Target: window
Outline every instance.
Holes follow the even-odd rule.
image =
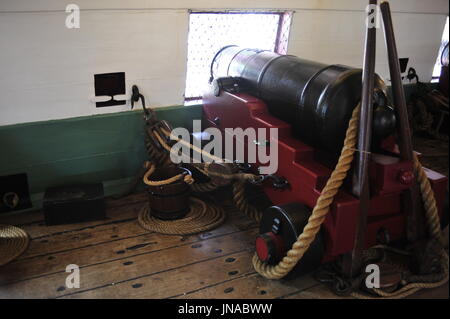
[[[188,44],[187,71],[185,95],[186,100],[200,99],[205,87],[208,83],[210,72],[210,63],[216,52],[226,45],[236,45],[248,48],[255,48],[277,52],[286,55],[292,12],[190,12]]]
[[[449,17],[447,17],[446,23],[443,34],[442,38],[441,47],[440,47],[438,55],[435,66],[434,66],[432,78],[432,82],[438,82],[441,72],[441,68],[442,64],[441,59],[443,51],[449,42]],[[448,46],[447,49],[448,51]]]

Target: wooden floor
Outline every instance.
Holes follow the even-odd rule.
[[[225,224],[215,230],[192,236],[168,236],[146,231],[139,226],[136,219],[138,211],[146,202],[144,194],[136,194],[117,200],[107,199],[107,220],[78,224],[48,227],[44,225],[42,213],[38,211],[23,214],[0,217],[0,223],[18,225],[27,231],[32,238],[28,251],[17,260],[0,268],[0,298],[301,298],[337,298],[309,275],[292,281],[273,281],[264,279],[255,273],[251,263],[254,239],[257,232],[257,225],[231,206],[226,204],[228,218]],[[64,271],[69,263],[80,266],[81,288],[67,289],[65,283],[68,274]],[[415,298],[448,298],[448,285],[440,288],[419,293]]]

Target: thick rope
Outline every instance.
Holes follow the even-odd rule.
[[[254,174],[246,173],[224,174],[216,172],[212,172],[208,170],[209,164],[211,163],[197,163],[195,166],[204,174],[207,176],[212,176],[219,177],[224,179],[233,180],[257,180],[258,176]],[[170,137],[173,141],[174,140],[207,157],[215,162],[224,162],[224,160],[205,151],[181,139],[174,135],[170,132],[164,129],[160,129],[166,137]],[[213,182],[208,182],[206,183],[191,183],[192,189],[197,192],[209,192],[214,190],[220,187]],[[160,144],[165,150],[178,156],[180,155],[172,149],[174,148],[169,145],[164,140],[155,130],[153,133]],[[256,217],[256,215],[252,214]]]
[[[215,162],[219,162],[219,163],[224,161],[223,159],[207,152],[200,148],[187,142],[180,138],[163,128],[161,128],[161,132],[162,131],[166,137],[170,137],[171,139],[176,141],[183,145],[184,145],[199,153]],[[167,145],[162,139],[157,132],[153,132],[156,133],[158,140],[161,144],[165,144],[162,146],[167,149],[166,147]],[[168,152],[173,152],[171,148],[169,146]]]
[[[148,156],[151,160],[153,162],[158,166],[162,166],[166,165],[170,163],[170,157],[168,153],[164,152],[162,152],[158,149],[156,147],[150,138],[150,134],[154,134],[153,133],[150,129],[147,129],[145,138],[146,148]]]
[[[208,204],[196,198],[190,197],[191,202],[190,211],[184,218],[175,220],[161,220],[152,216],[149,205],[144,205],[139,213],[138,220],[139,223],[144,229],[164,234],[173,235],[187,235],[194,234],[213,229],[219,226],[225,221],[226,215],[223,209],[215,205]]]
[[[267,278],[274,279],[278,279],[287,275],[302,257],[314,239],[322,224],[337,193],[345,178],[353,160],[355,149],[357,135],[360,106],[358,105],[354,110],[347,131],[343,149],[337,165],[321,194],[305,228],[303,232],[299,237],[297,241],[278,265],[273,266],[262,263],[256,255],[253,258],[253,264],[257,272]],[[245,180],[256,178],[254,174],[234,174],[230,175],[215,173],[221,177],[239,179],[234,188],[234,196],[239,207],[253,219],[260,220],[261,214],[249,206],[244,197],[244,189],[243,184]],[[165,135],[204,155],[217,161],[224,161],[220,158],[216,158],[212,155],[180,139],[169,132],[162,130]],[[174,152],[170,146],[166,143],[158,133],[154,131],[155,136],[164,149],[170,152]]]
[[[173,140],[178,142],[183,145],[184,145],[210,159],[213,161],[218,162],[223,162],[224,160],[207,152],[202,149],[195,146],[186,141],[185,141],[168,131],[162,128],[161,129],[161,130],[166,137],[170,137]],[[152,131],[152,132],[158,141],[161,146],[167,151],[173,154],[177,156],[181,155],[177,153],[171,146],[167,144],[157,131]]]
[[[0,266],[5,265],[18,257],[25,252],[28,247],[30,239],[28,235],[25,231],[20,228],[14,226],[8,225],[0,225]]]
[[[261,262],[257,255],[255,254],[252,261],[256,271],[268,279],[280,279],[287,275],[295,266],[307,250],[314,239],[329,210],[331,204],[350,168],[355,149],[358,127],[359,105],[354,111],[348,127],[344,144],[338,163],[335,168],[320,196],[304,230],[287,254],[277,265],[273,266]],[[431,237],[437,239],[440,243],[444,243],[436,203],[431,185],[421,164],[418,159],[416,154],[414,154],[414,171],[420,186],[422,199],[424,203],[427,227]],[[449,279],[449,261],[448,256],[443,249],[442,256],[442,260],[443,278],[437,282],[430,283],[422,282],[406,283],[404,287],[394,292],[386,292],[380,289],[372,290],[379,296],[375,298],[403,298],[413,294],[424,288],[436,288],[446,283]],[[374,298],[366,295],[354,292],[352,296],[358,298]]]
[[[258,179],[258,176],[254,174],[246,173],[224,174],[208,170],[209,166],[209,163],[198,163],[196,166],[201,172],[207,176],[213,176],[229,180],[237,180],[233,185],[233,198],[236,205],[240,210],[250,217],[258,221],[261,219],[261,214],[258,210],[248,203],[245,197],[245,188],[244,190],[245,181],[250,180],[254,181]],[[203,154],[217,162],[223,162],[222,159],[200,149],[191,144],[180,139],[162,128],[162,131],[166,137],[170,137],[175,140],[194,150]],[[191,185],[193,190],[199,192],[208,192],[216,189],[219,187],[213,182],[209,182],[207,183],[195,183]],[[172,149],[156,131],[154,131],[155,136],[163,148],[172,153],[176,152]]]
[[[153,142],[149,141],[146,141],[146,146],[148,158],[158,166],[164,166],[170,163],[170,159],[166,152],[161,152],[154,147]]]
[[[414,152],[414,173],[418,181],[425,210],[425,219],[427,226],[429,235],[433,238],[437,239],[442,245],[446,244],[442,233],[440,223],[440,219],[433,190],[432,190],[430,182],[416,154]]]
[[[192,190],[195,192],[210,192],[215,190],[219,188],[219,185],[218,185],[211,180],[210,181],[199,183],[197,182],[190,185]],[[195,165],[195,168],[203,174],[203,175],[208,176],[206,170],[198,165]]]
[[[425,211],[425,216],[428,232],[431,238],[436,240],[443,245],[446,243],[440,227],[440,220],[436,203],[435,197],[428,178],[416,154],[414,152],[414,172],[420,187],[422,200],[423,200]],[[367,299],[390,298],[400,299],[411,295],[422,289],[427,289],[436,288],[448,282],[449,278],[449,256],[442,247],[441,259],[442,269],[442,279],[436,282],[417,282],[407,283],[400,289],[394,292],[386,292],[380,289],[373,289],[373,292],[379,296],[379,297],[370,296],[354,292],[352,296],[356,298]],[[425,276],[416,276],[417,280],[424,281]]]
[[[227,174],[216,172],[214,172],[207,170],[207,175],[209,176],[213,176],[218,177],[229,180],[251,181],[255,181],[258,180],[259,176],[251,173],[239,173]]]
[[[284,258],[276,265],[270,265],[262,262],[255,253],[253,257],[253,265],[256,271],[264,277],[270,279],[280,279],[286,276],[292,270],[308,249],[317,234],[329,211],[334,198],[347,175],[354,157],[358,128],[360,104],[354,110],[347,130],[343,148],[337,164],[318,199],[306,226]]]
[[[245,188],[245,180],[239,180],[232,184],[233,199],[235,206],[242,212],[249,217],[259,222],[262,217],[262,212],[249,203],[246,197]]]
[[[256,271],[263,276],[269,279],[281,279],[289,273],[303,256],[315,238],[328,213],[329,209],[351,166],[354,157],[357,135],[360,104],[354,110],[347,130],[343,148],[337,164],[322,192],[303,231],[286,255],[278,264],[273,266],[261,262],[255,253],[253,260],[253,264]],[[445,242],[442,235],[437,207],[431,185],[415,153],[414,155],[414,171],[420,186],[422,199],[424,203],[427,227],[431,237],[437,239],[441,243]],[[399,290],[391,293],[378,289],[372,290],[382,298],[403,298],[425,288],[434,288],[445,284],[449,278],[449,263],[448,256],[443,249],[442,256],[443,278],[437,282],[421,282],[407,283]],[[223,174],[212,172],[207,172],[211,175],[215,175],[224,178],[238,180],[233,186],[234,199],[237,207],[249,216],[258,221],[261,217],[261,213],[248,203],[245,197],[244,181],[258,178],[252,174]],[[163,129],[165,135],[218,162],[224,161],[180,139]],[[158,133],[154,132],[158,140],[167,151],[173,152],[170,146],[165,143]],[[359,298],[372,298],[374,297],[352,292],[352,296]]]
[[[145,205],[140,211],[138,219],[139,224],[145,229],[165,234],[176,235],[186,235],[198,233],[216,228],[223,223],[226,217],[225,212],[221,208],[214,205],[207,206],[204,202],[198,199],[191,198],[192,203],[189,212],[184,219],[165,221],[152,217],[149,205]],[[214,190],[218,187],[212,182],[197,184],[193,184],[194,180],[191,175],[179,174],[165,180],[159,181],[154,181],[150,180],[150,176],[154,173],[156,166],[152,163],[147,162],[145,165],[148,170],[143,176],[143,180],[146,185],[153,186],[158,186],[165,185],[182,180],[191,186],[194,191],[201,192],[206,192]],[[162,147],[170,153],[160,152],[149,139],[147,142],[147,148],[150,158],[154,159],[159,165],[164,165],[170,163],[170,154],[175,152],[156,131],[151,131]]]
[[[165,152],[162,152],[156,148],[152,142],[147,135],[146,146],[148,155],[151,160],[158,166],[164,166],[170,163],[170,158],[169,153]],[[212,182],[205,183],[191,183],[190,186],[194,192],[210,192],[218,188],[218,186]],[[161,146],[163,146],[166,151],[171,152],[173,151],[161,137],[155,131],[151,132],[158,140]]]
[[[196,192],[200,193],[203,192],[210,192],[215,190],[219,188],[220,187],[213,182],[211,181],[208,182],[200,183],[194,183],[190,185],[193,191]]]
[[[159,186],[166,185],[182,180],[186,183],[191,185],[194,181],[191,175],[181,173],[167,179],[158,181],[154,181],[150,180],[150,176],[155,172],[156,167],[153,163],[147,162],[145,163],[146,167],[148,170],[144,175],[143,180],[146,185],[151,186]]]
[[[169,155],[165,152],[162,152],[156,148],[154,144],[150,139],[149,134],[152,134],[147,131],[145,138],[145,145],[148,157],[157,167],[170,165],[171,163]],[[124,197],[132,193],[136,188],[139,183],[142,179],[147,169],[145,162],[143,167],[134,175],[133,179],[125,190],[118,194],[111,196],[112,198],[117,199]]]
[[[195,183],[191,184],[191,189],[195,192],[210,192],[215,190],[219,188],[220,186],[215,183],[214,181],[210,180],[210,181],[199,183]],[[202,173],[203,175],[208,176],[208,174],[204,168],[205,167],[200,167],[202,166],[197,164],[195,165],[194,165],[196,169]]]
[[[394,292],[387,292],[380,289],[371,289],[378,297],[371,296],[355,292],[352,293],[351,296],[361,299],[381,299],[379,298],[399,299],[407,297],[423,289],[430,289],[439,287],[443,285],[448,282],[449,278],[449,258],[447,253],[443,250],[441,260],[443,271],[442,270],[443,275],[441,280],[434,282],[426,283],[428,282],[418,282],[406,283],[403,287],[398,290]],[[423,281],[425,276],[417,276],[417,279]]]

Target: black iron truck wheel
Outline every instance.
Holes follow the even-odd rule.
[[[274,265],[278,263],[286,254],[301,233],[306,225],[311,214],[311,210],[304,205],[295,202],[284,205],[270,207],[265,211],[261,220],[259,234],[256,240],[256,251],[260,260],[266,263]],[[310,272],[317,269],[320,266],[325,253],[325,244],[322,231],[320,231],[311,245],[302,258],[285,279],[290,279]]]

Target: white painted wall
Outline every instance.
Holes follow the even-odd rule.
[[[363,45],[365,36],[364,23],[365,15],[357,11],[342,11],[309,10],[296,12],[291,31],[288,53],[325,63],[338,63],[362,68],[363,56]],[[410,58],[408,66],[415,68],[421,80],[426,82],[431,80],[433,68],[435,63],[440,45],[447,14],[393,13],[394,30],[396,34],[397,49],[400,58],[406,57]],[[376,72],[386,80],[390,79],[388,65],[386,47],[382,27],[377,31],[377,53]]]
[[[130,106],[120,106],[97,108],[90,98],[94,96],[94,74],[126,71],[126,86],[128,91],[132,84],[137,84],[148,98],[150,103],[157,106],[178,104],[182,101],[185,79],[186,44],[188,16],[185,10],[155,11],[135,10],[129,11],[91,11],[81,12],[81,29],[67,29],[64,25],[66,13],[54,12],[0,14],[0,68],[1,72],[0,85],[0,124],[5,124],[61,118],[92,114],[127,110]]]
[[[288,9],[295,10],[288,53],[327,63],[338,63],[361,67],[364,35],[365,0],[228,0],[224,8],[224,2],[216,0],[181,0],[163,1],[141,0],[122,1],[116,0],[76,0],[65,3],[60,0],[0,0],[0,125],[55,119],[127,110],[130,106],[99,108],[90,100],[94,95],[94,74],[125,71],[127,90],[137,83],[151,106],[166,106],[182,103],[185,83],[188,22],[188,9]],[[410,57],[410,65],[416,68],[422,80],[426,81],[430,79],[446,18],[448,14],[448,2],[441,0],[392,0],[393,15],[400,57]],[[69,3],[77,3],[81,8],[81,29],[67,29],[64,24],[66,16],[65,7]],[[388,77],[384,40],[380,30],[378,40],[377,72],[384,77]]]

